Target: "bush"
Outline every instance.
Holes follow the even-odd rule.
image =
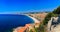
[[[33,32],[31,29],[30,32]]]
[[[53,11],[53,13],[58,14],[60,14],[60,5],[58,8]]]
[[[47,14],[43,22],[44,25],[46,25],[51,18],[52,17],[57,17],[58,15],[59,14],[55,14],[51,12]]]
[[[43,30],[45,29],[43,24],[42,23],[39,27],[39,31],[40,30],[39,32],[46,32]]]

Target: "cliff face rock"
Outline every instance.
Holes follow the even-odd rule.
[[[48,23],[47,28],[48,32],[60,32],[60,16],[58,17],[52,17],[50,21],[48,21]]]

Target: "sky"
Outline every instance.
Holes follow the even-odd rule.
[[[0,0],[0,12],[35,12],[48,11],[52,11],[60,5],[60,0]]]

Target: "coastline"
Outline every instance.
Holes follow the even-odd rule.
[[[39,21],[33,17],[32,17],[28,15],[25,16],[32,18],[30,19],[33,19],[34,23],[32,24],[27,24],[23,27],[18,27],[15,29],[13,29],[13,32],[15,32],[19,30],[21,32],[26,30],[24,29],[28,29],[28,27],[30,32],[30,29],[34,28],[35,25],[36,28],[39,27],[40,21]],[[36,24],[37,22],[37,26]]]
[[[34,20],[34,23],[40,23],[40,21],[35,18],[28,15],[27,16]]]

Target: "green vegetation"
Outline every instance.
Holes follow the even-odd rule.
[[[60,14],[60,6],[52,12],[55,14]]]
[[[38,32],[38,28],[35,28],[35,32]]]
[[[46,15],[45,19],[44,19],[42,24],[40,24],[39,28],[35,28],[35,31],[38,32],[46,32],[47,31],[46,28],[48,26],[46,26],[48,22],[51,18],[52,17],[57,17],[60,13],[60,6],[52,12],[50,12]]]
[[[58,15],[51,12],[47,14],[43,22],[44,25],[46,25],[51,18],[52,17],[57,17]]]
[[[48,13],[43,21],[43,22],[39,27],[40,32],[46,32],[48,30],[45,29],[48,22],[51,18],[52,17],[57,17],[60,13],[60,6],[52,12],[50,12]]]
[[[60,6],[52,12],[48,13],[43,22],[44,25],[46,25],[51,18],[52,17],[57,17],[60,13]]]
[[[44,29],[44,25],[42,23],[39,28],[40,32],[45,32]]]
[[[33,32],[31,29],[30,32]]]
[[[45,19],[44,19],[42,24],[40,24],[39,28],[35,28],[35,31],[38,32],[46,32],[47,31],[46,28],[48,26],[46,26],[48,22],[51,18],[52,17],[57,17],[60,13],[60,6],[52,12],[50,12],[46,15]]]

